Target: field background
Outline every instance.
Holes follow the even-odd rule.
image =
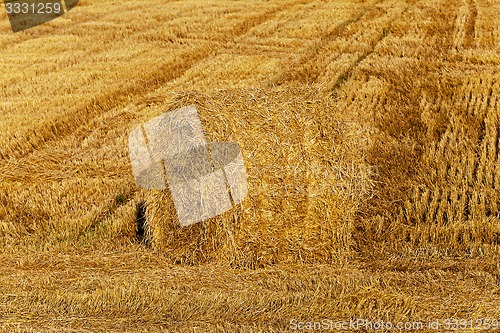
[[[500,2],[496,0],[385,0],[165,1],[82,1],[71,12],[49,23],[13,35],[3,7],[0,14],[0,332],[152,332],[285,332],[291,319],[307,320],[365,318],[395,322],[454,318],[500,318],[500,166],[499,130],[500,126]],[[129,163],[127,147],[128,132],[143,121],[186,104],[196,104],[208,138],[212,141],[233,141],[241,146],[249,178],[249,196],[237,210],[188,228],[177,227],[169,193],[136,189]]]

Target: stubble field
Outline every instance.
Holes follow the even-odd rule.
[[[291,321],[344,321],[359,318],[389,322],[423,322],[453,318],[473,320],[459,332],[477,332],[480,319],[500,320],[500,168],[500,15],[499,0],[377,0],[173,1],[163,0],[118,2],[85,0],[69,13],[49,23],[13,34],[4,10],[0,14],[0,332],[283,332],[292,330]],[[161,113],[195,103],[209,141],[230,141],[240,144],[248,176],[249,194],[240,207],[191,227],[180,228],[169,191],[146,191],[135,186],[128,155],[128,136],[131,129]]]

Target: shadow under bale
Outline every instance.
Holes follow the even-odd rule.
[[[141,243],[148,244],[148,239],[146,235],[146,204],[143,202],[137,203],[136,210],[137,211],[135,220],[136,224],[136,240]]]

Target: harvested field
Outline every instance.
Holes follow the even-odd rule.
[[[15,34],[11,32],[5,11],[0,9],[0,215],[0,332],[285,332],[294,330],[293,322],[366,320],[423,323],[451,318],[470,320],[472,324],[459,327],[460,333],[487,330],[478,319],[500,320],[500,166],[500,11],[499,0],[380,0],[172,1],[164,0],[116,2],[85,0],[67,14],[48,23]],[[248,177],[248,195],[241,205],[216,217],[188,227],[180,227],[169,190],[144,190],[135,185],[128,154],[129,130],[158,115],[191,104],[196,105],[208,141],[230,141],[240,145]],[[436,332],[425,325],[414,331]]]

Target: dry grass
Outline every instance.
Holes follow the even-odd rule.
[[[500,179],[498,175],[500,106],[500,3],[495,0],[322,1],[318,0],[240,1],[124,1],[117,3],[87,0],[58,20],[17,34],[10,34],[5,14],[1,14],[0,113],[0,332],[98,331],[115,332],[288,332],[290,319],[308,320],[366,318],[374,320],[406,321],[454,318],[499,318]],[[178,225],[169,192],[136,189],[128,160],[127,141],[129,129],[153,117],[187,104],[196,104],[208,140],[237,142],[242,150],[249,181],[249,194],[241,206],[212,219],[183,229]]]
[[[149,331],[199,331],[286,332],[290,319],[312,320],[366,317],[397,321],[448,318],[452,307],[455,316],[476,319],[484,316],[499,317],[496,296],[498,281],[494,273],[477,270],[474,264],[465,265],[450,261],[430,262],[419,269],[407,269],[404,274],[398,271],[377,271],[366,268],[340,267],[333,265],[280,265],[256,270],[224,269],[217,265],[207,265],[191,267],[168,264],[161,258],[139,248],[130,253],[82,253],[78,255],[34,255],[30,258],[11,256],[1,260],[5,273],[1,278],[3,329],[18,331],[31,327],[44,331],[75,331],[94,330],[116,332]],[[457,297],[466,288],[468,297]]]

